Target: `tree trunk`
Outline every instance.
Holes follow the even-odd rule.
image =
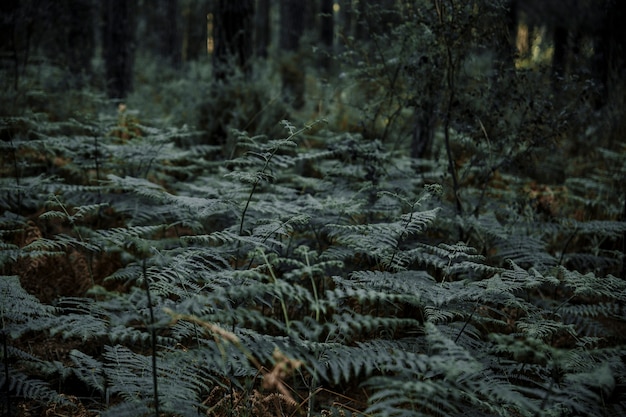
[[[595,40],[594,51],[594,55],[592,63],[592,69],[594,77],[598,82],[601,87],[599,106],[606,104],[609,97],[612,81],[621,80],[626,76],[626,31],[626,2],[622,0],[611,2],[601,23],[601,26]]]
[[[153,55],[161,58],[169,65],[177,69],[180,65],[182,60],[182,41],[179,30],[180,26],[179,17],[179,4],[178,0],[162,0],[155,2],[151,1],[147,1],[143,3],[144,8],[143,12],[146,22],[144,33],[139,38],[145,45],[146,49],[150,51]]]
[[[132,91],[135,44],[136,12],[135,8],[136,2],[124,0],[107,0],[102,4],[103,12],[103,31],[102,38],[108,96],[115,99],[123,99]]]
[[[300,39],[303,33],[304,9],[299,0],[281,0],[280,5],[280,34],[279,45],[283,56],[281,60],[280,70],[282,81],[282,89],[286,99],[287,100],[291,99],[294,108],[299,109],[304,105],[305,79],[304,66],[298,52],[300,44]]]
[[[234,73],[233,65],[239,68],[247,75],[250,71],[250,59],[252,55],[252,36],[254,9],[254,2],[250,0],[240,0],[236,2],[231,0],[219,0],[217,6],[214,22],[214,38],[215,46],[213,59],[215,79],[222,80]]]
[[[2,67],[11,65],[11,72],[13,76],[12,83],[13,88],[17,91],[19,86],[21,57],[22,49],[18,42],[21,38],[22,42],[26,38],[18,36],[18,16],[20,13],[20,5],[18,0],[5,0],[0,3],[0,52],[7,57],[11,57],[10,62],[7,60],[6,65],[4,60],[0,60]]]
[[[281,50],[293,52],[298,50],[300,43],[300,39],[303,32],[304,10],[299,0],[280,0],[280,37],[279,42]]]
[[[499,70],[502,72],[515,72],[515,65],[517,40],[518,15],[517,0],[509,0],[508,4],[508,8],[504,14],[503,12],[503,25],[501,38],[499,38],[496,47],[497,57]]]
[[[207,42],[208,38],[207,23],[207,16],[209,12],[209,8],[206,0],[182,0],[181,3],[183,27],[182,34],[182,45],[181,58],[183,62],[192,61],[207,57]]]
[[[340,2],[339,23],[338,21],[339,33],[339,45],[343,47],[347,46],[349,41],[350,37],[354,36],[353,23],[353,16],[354,12],[352,4],[352,0],[341,0]]]
[[[562,26],[555,26],[553,33],[553,39],[554,49],[552,65],[552,70],[555,86],[562,81],[559,80],[565,75],[568,30]]]
[[[320,2],[323,2],[325,0],[310,0],[308,1],[303,1],[299,2],[300,6],[303,10],[303,31],[310,32],[316,32],[319,26]]]
[[[57,31],[55,38],[57,51],[50,51],[63,60],[63,65],[68,68],[77,87],[81,87],[91,73],[91,61],[93,57],[95,46],[95,27],[94,4],[92,0],[68,0],[58,3],[55,9],[58,14],[55,20],[56,27],[51,29]]]
[[[330,66],[334,52],[333,48],[334,38],[334,12],[333,10],[334,0],[321,0],[320,15],[320,39],[324,49],[322,52],[320,65],[327,70],[331,67]]]
[[[354,6],[353,10],[355,14],[356,19],[355,26],[355,41],[370,41],[369,23],[368,22],[370,9],[369,2],[373,0],[359,0]]]
[[[258,0],[255,21],[255,28],[256,32],[255,43],[255,55],[262,58],[267,58],[267,49],[271,39],[270,22],[270,0]]]

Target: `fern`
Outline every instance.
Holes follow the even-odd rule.
[[[25,332],[29,331],[37,321],[52,317],[56,311],[56,308],[41,303],[32,295],[27,293],[22,287],[17,276],[0,276],[0,296],[3,301],[0,311],[0,318],[2,321],[2,329],[3,333],[9,334],[13,337],[18,337]]]
[[[2,325],[0,331],[3,341],[2,360],[5,365],[0,376],[0,386],[5,387],[7,393],[11,392],[15,396],[22,397],[42,402],[52,402],[60,404],[70,403],[51,387],[49,383],[39,378],[33,377],[33,373],[44,376],[65,372],[64,366],[57,362],[52,362],[40,359],[20,349],[8,346],[8,338],[16,339],[23,334],[40,328],[40,321],[48,319],[54,315],[57,309],[42,304],[34,297],[24,291],[19,282],[19,277],[13,276],[0,276],[0,297],[3,301],[0,308],[0,321]]]
[[[532,144],[474,143],[463,129],[452,130],[451,144],[477,152],[459,171],[459,197],[467,210],[457,214],[447,181],[445,154],[434,152],[433,161],[413,161],[386,140],[371,140],[359,134],[340,134],[283,123],[285,140],[239,132],[231,159],[215,162],[211,146],[177,147],[189,133],[137,125],[132,139],[115,136],[116,122],[106,119],[97,124],[47,125],[28,138],[19,136],[1,146],[26,162],[30,156],[17,152],[17,142],[44,161],[5,170],[1,180],[0,251],[0,310],[7,347],[2,360],[11,367],[2,377],[11,395],[56,402],[73,391],[71,380],[87,385],[101,415],[130,416],[156,413],[187,416],[250,409],[276,414],[319,415],[348,413],[338,399],[357,405],[354,414],[385,415],[616,415],[625,408],[623,395],[623,281],[614,275],[624,255],[613,245],[625,230],[612,202],[605,206],[607,217],[557,220],[535,210],[534,201],[525,201],[525,178],[504,171],[510,161],[531,152]],[[64,280],[53,266],[69,260],[71,253],[81,253],[95,272],[78,274],[70,279],[89,277],[89,291],[54,297],[48,305],[29,294],[19,283]],[[587,199],[587,206],[602,205],[583,193],[602,182],[601,194],[618,185],[606,176],[570,182],[573,203]],[[30,334],[62,346],[59,355],[23,349]],[[29,276],[27,267],[40,263],[43,267]],[[367,405],[355,397],[363,391]],[[32,119],[19,121],[37,126]]]
[[[520,409],[533,411],[538,411],[538,407],[525,398],[510,385],[486,371],[483,364],[476,360],[472,354],[441,334],[435,326],[428,324],[426,328],[428,345],[427,349],[431,350],[430,356],[416,355],[417,366],[403,367],[403,362],[387,371],[391,376],[373,377],[367,381],[367,386],[376,388],[376,394],[371,397],[371,404],[367,411],[374,413],[384,412],[389,415],[428,415],[433,412],[443,415],[460,415],[467,406],[477,407],[481,414],[506,415],[514,410]],[[466,388],[473,386],[471,392]]]

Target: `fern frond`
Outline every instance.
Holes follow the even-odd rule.
[[[0,276],[0,318],[2,321],[2,330],[7,331],[14,337],[18,337],[24,333],[31,330],[37,322],[52,318],[57,311],[55,307],[43,304],[35,297],[24,290],[20,283],[19,277],[15,276]]]
[[[571,290],[574,296],[585,297],[603,297],[620,301],[626,301],[626,281],[622,280],[611,275],[603,277],[598,277],[592,273],[582,274],[576,271],[571,271],[561,266],[558,271],[563,280],[563,284],[567,289]]]
[[[51,388],[49,384],[41,380],[32,378],[25,374],[16,370],[12,370],[8,381],[6,381],[4,372],[0,376],[0,383],[4,386],[8,383],[8,389],[16,393],[15,395],[44,403],[56,403],[62,405],[70,405],[71,403],[57,392]]]
[[[115,404],[110,406],[100,414],[103,417],[127,417],[144,416],[150,414],[153,410],[149,406],[150,400],[144,400],[134,399],[122,402],[119,404]]]
[[[530,316],[519,320],[516,323],[519,330],[525,335],[530,338],[535,338],[548,341],[551,338],[559,334],[565,333],[574,336],[576,335],[573,325],[568,325],[558,321],[542,319],[537,317]]]
[[[75,366],[71,369],[77,377],[81,381],[89,387],[95,389],[101,393],[105,392],[106,384],[104,376],[104,365],[99,361],[84,353],[75,349],[69,352],[69,357]]]

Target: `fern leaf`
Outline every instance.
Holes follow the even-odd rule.
[[[103,368],[103,364],[86,354],[78,350],[75,349],[69,352],[69,356],[75,366],[72,369],[76,376],[84,383],[88,386],[95,389],[101,393],[105,393],[105,381]]]
[[[11,372],[8,383],[9,390],[13,391],[16,395],[30,399],[43,402],[47,402],[65,405],[72,404],[57,392],[50,388],[49,384],[43,381],[36,379],[34,379],[20,372]],[[4,379],[5,375],[3,374],[0,378],[0,383],[5,383]]]

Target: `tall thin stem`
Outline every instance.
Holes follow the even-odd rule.
[[[9,380],[10,382],[9,375],[8,346],[7,339],[7,333],[4,331],[2,331],[2,340],[4,360],[5,387],[6,402],[7,410],[6,415],[9,417],[11,416],[11,396],[10,387]]]
[[[148,304],[150,320],[151,350],[152,362],[152,373],[153,389],[155,413],[155,417],[159,417],[159,404],[158,385],[157,364],[157,360],[156,356],[157,350],[156,332],[153,307],[150,290],[149,282],[147,274],[146,259],[144,258],[142,262],[142,273],[144,281]]]
[[[280,148],[282,144],[286,143],[303,132],[310,129],[322,120],[317,120],[310,124],[306,125],[301,129],[292,131],[288,137],[278,142],[272,149],[271,153],[265,158],[265,162],[261,170],[258,172],[242,212],[239,230],[239,235],[243,234],[244,221],[253,196],[270,164],[271,161]]]

